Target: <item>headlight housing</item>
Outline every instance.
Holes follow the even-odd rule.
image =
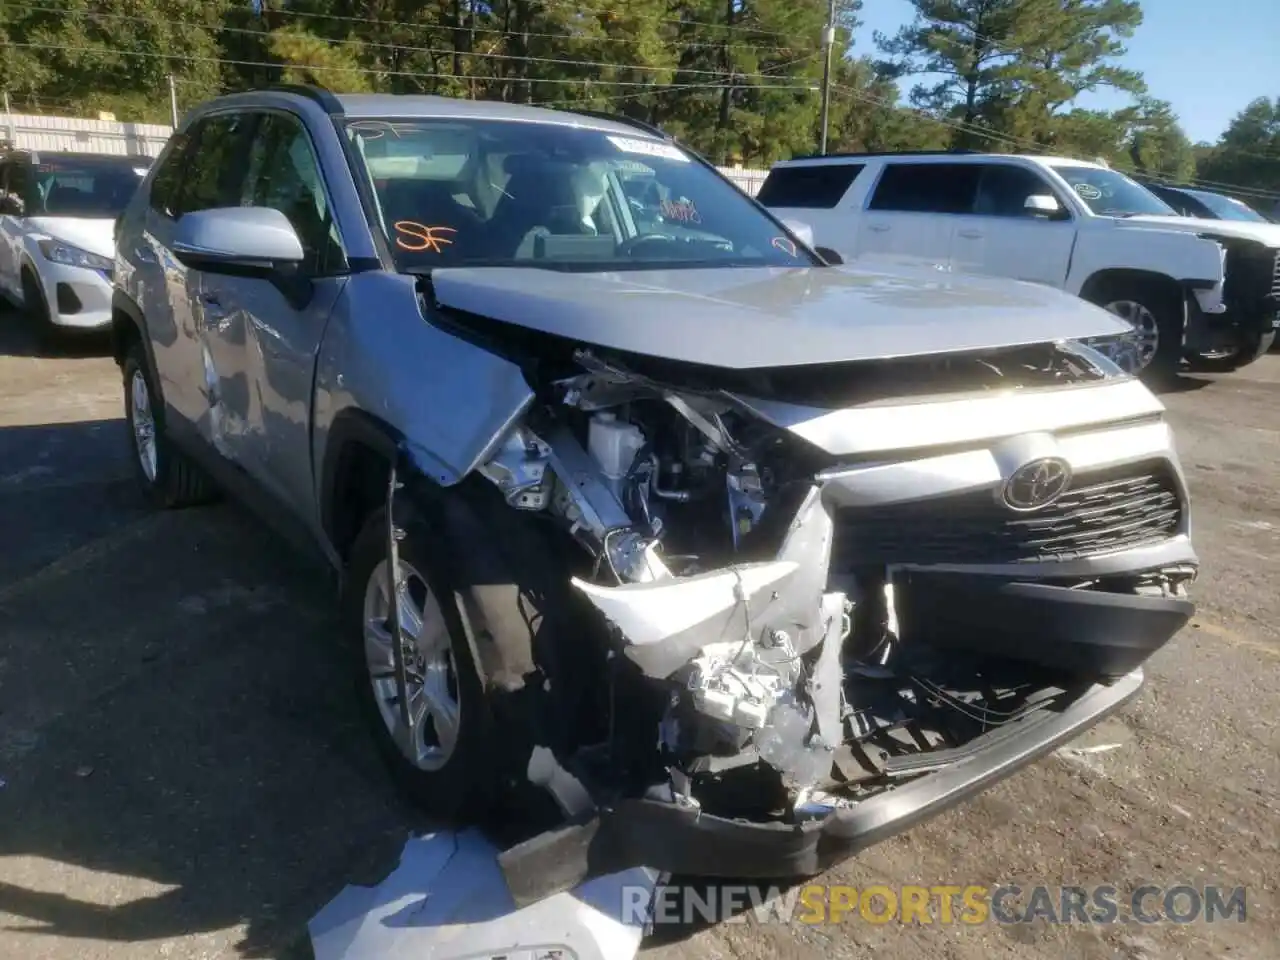
[[[1128,330],[1117,334],[1083,339],[1076,342],[1092,350],[1115,368],[1114,374],[1136,374],[1140,365],[1140,344],[1135,330]]]
[[[111,272],[115,266],[113,260],[53,239],[40,240],[37,245],[45,258],[51,262],[63,265]]]

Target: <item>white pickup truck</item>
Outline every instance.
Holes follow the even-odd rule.
[[[993,275],[1058,287],[1110,310],[1132,323],[1136,335],[1124,363],[1150,380],[1170,375],[1184,359],[1195,370],[1231,370],[1256,360],[1272,346],[1280,316],[1280,224],[1184,218],[1141,185],[1106,166],[1068,158],[964,153],[837,155],[790,160],[774,165],[756,198],[776,215],[811,226],[815,244],[844,260],[932,266],[939,271]]]

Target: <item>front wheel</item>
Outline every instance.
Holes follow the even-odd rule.
[[[1147,381],[1166,379],[1176,374],[1182,351],[1184,306],[1180,295],[1175,291],[1163,289],[1160,285],[1136,283],[1109,286],[1096,292],[1090,299],[1129,324],[1133,334],[1129,348],[1114,358],[1126,371]]]
[[[429,814],[448,820],[458,820],[467,810],[480,815],[491,804],[496,782],[495,746],[486,696],[451,592],[428,550],[434,539],[420,519],[406,523],[406,537],[398,543],[400,586],[394,592],[389,581],[385,509],[371,515],[353,547],[343,602],[343,628],[357,684],[360,705],[382,757],[405,792]],[[400,643],[407,709],[401,707],[394,645]],[[393,637],[391,606],[394,601],[400,636]]]
[[[21,276],[21,282],[23,301],[23,312],[41,347],[47,349],[52,349],[58,346],[59,330],[52,320],[51,313],[41,285],[29,268],[23,268]]]

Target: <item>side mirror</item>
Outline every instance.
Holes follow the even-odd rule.
[[[781,220],[784,227],[798,240],[805,246],[812,249],[814,244],[814,237],[812,227],[808,224],[800,221],[788,219]]]
[[[278,210],[262,207],[227,207],[208,209],[185,214],[177,222],[171,247],[175,256],[187,266],[212,272],[269,272],[283,266],[300,264],[306,256],[299,236],[287,217]]]
[[[1051,217],[1061,213],[1062,207],[1057,198],[1051,195],[1032,195],[1027,197],[1024,203],[1024,209],[1032,214]]]
[[[837,251],[831,248],[817,245],[814,249],[817,254],[830,265],[842,265],[845,261],[841,254]]]

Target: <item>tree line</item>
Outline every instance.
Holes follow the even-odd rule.
[[[278,82],[314,82],[342,92],[415,92],[612,111],[662,126],[717,162],[759,166],[817,149],[828,0],[409,0],[7,0],[0,8],[0,83],[17,110],[86,114],[109,110],[122,120],[169,121],[168,77],[173,76],[180,103],[190,105],[218,93]],[[1280,193],[1280,100],[1259,99],[1245,107],[1218,144],[1191,144],[1169,103],[1149,96],[1142,75],[1124,66],[1125,42],[1143,22],[1139,0],[913,0],[915,18],[893,34],[864,37],[859,19],[861,0],[836,0],[829,150],[842,151],[962,148],[1008,152],[1050,151],[1106,160],[1114,166],[1168,179],[1209,181]],[[1077,107],[1076,97],[1104,87],[1127,93],[1131,103],[1113,111]]]

